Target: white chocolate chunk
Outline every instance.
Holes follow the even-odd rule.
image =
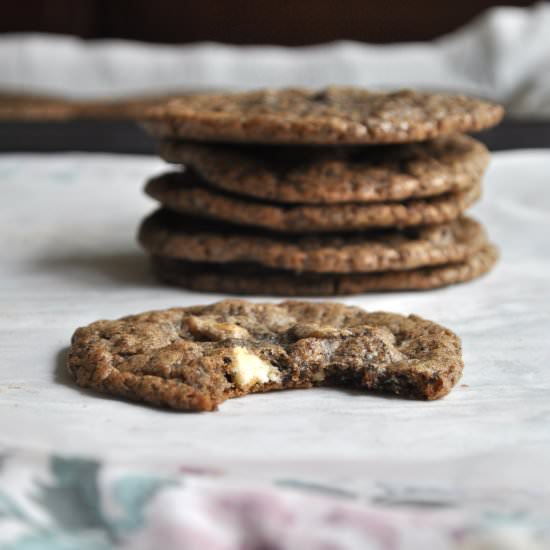
[[[314,373],[311,377],[312,381],[317,382],[321,382],[325,380],[325,372],[322,370],[319,371]]]
[[[239,346],[234,348],[232,362],[229,368],[233,375],[235,384],[242,389],[247,389],[254,385],[259,383],[264,384],[270,382],[279,382],[281,379],[281,374],[274,366],[258,357],[245,348]]]
[[[191,333],[197,336],[204,337],[216,341],[232,338],[242,338],[244,339],[250,337],[249,333],[245,328],[235,324],[227,322],[220,322],[215,319],[206,316],[202,317],[194,316],[189,316],[185,321]]]

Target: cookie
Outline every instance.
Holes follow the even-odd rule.
[[[467,136],[456,135],[439,138],[428,142],[398,145],[333,147],[259,146],[226,145],[170,141],[163,141],[160,146],[160,155],[165,161],[183,164],[197,172],[201,177],[215,187],[239,194],[276,202],[319,204],[332,203],[397,201],[463,190],[479,182],[489,162],[489,152],[483,144]]]
[[[446,395],[459,380],[463,367],[460,340],[455,334],[440,325],[413,315],[407,317],[385,312],[368,313],[358,308],[334,303],[286,302],[279,304],[260,304],[237,300],[227,300],[211,305],[149,312],[112,321],[103,320],[75,330],[68,359],[68,368],[78,385],[101,392],[164,407],[182,410],[213,410],[226,399],[251,393],[290,388],[309,388],[315,386],[343,386],[380,391],[415,399],[436,399]]]
[[[26,94],[12,94],[0,92],[0,121],[9,120],[45,120],[62,121],[77,117],[78,113],[78,108],[75,102],[58,98],[43,96],[37,96]]]
[[[156,136],[200,141],[306,144],[366,144],[415,142],[450,134],[477,131],[496,125],[503,117],[503,109],[496,104],[460,95],[446,95],[408,90],[386,93],[348,87],[331,87],[318,91],[296,88],[220,94],[198,94],[173,100],[149,110],[144,119],[144,126]]]
[[[244,294],[288,296],[321,296],[348,295],[379,291],[412,290],[425,290],[443,287],[472,280],[488,272],[496,262],[498,255],[497,249],[489,243],[463,262],[408,270],[368,273],[329,274],[306,272],[298,274],[290,271],[265,269],[252,264],[234,263],[221,264],[188,262],[158,256],[153,258],[153,266],[158,277],[166,282],[197,291],[236,294]]]
[[[143,96],[127,97],[123,99],[99,100],[73,100],[60,97],[29,95],[25,93],[9,94],[0,92],[0,120],[27,120],[31,121],[50,120],[91,119],[139,119],[145,110],[157,105],[163,104],[175,96]]]
[[[146,185],[146,193],[168,208],[191,215],[211,218],[242,225],[261,227],[275,231],[288,232],[298,232],[353,231],[377,227],[401,227],[444,223],[456,219],[481,196],[480,182],[463,191],[401,202],[359,203],[351,203],[320,205],[291,205],[265,202],[227,193],[211,187],[192,173],[186,171],[167,173],[152,179]]]
[[[482,248],[487,242],[485,231],[478,222],[470,218],[461,218],[446,224],[398,230],[373,231],[338,235],[328,234],[288,235],[235,226],[204,219],[181,216],[166,210],[158,210],[146,219],[141,225],[138,238],[143,247],[154,255],[199,262],[248,262],[271,268],[301,271],[342,273],[403,270],[425,266],[464,261]]]

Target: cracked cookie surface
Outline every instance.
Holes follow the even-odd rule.
[[[472,256],[487,244],[487,237],[481,225],[471,218],[461,218],[446,224],[396,230],[371,231],[341,234],[320,234],[286,235],[179,215],[168,210],[158,210],[143,221],[139,231],[139,240],[143,247],[153,255],[198,262],[248,262],[275,269],[316,272],[343,273],[404,270],[431,265],[461,262]]]
[[[144,126],[156,136],[193,140],[266,143],[311,144],[355,144],[400,143],[421,141],[443,135],[478,131],[497,124],[503,116],[503,108],[490,102],[459,95],[450,95],[404,90],[389,93],[377,92],[356,88],[334,86],[319,91],[299,88],[271,89],[240,93],[210,94],[197,94],[174,100],[149,110],[143,120]]]
[[[215,304],[148,312],[112,321],[103,320],[75,330],[67,365],[78,385],[116,396],[181,410],[213,410],[224,400],[249,393],[289,388],[306,388],[322,385],[338,385],[386,392],[404,397],[420,399],[437,399],[447,394],[460,378],[463,366],[460,341],[455,334],[440,325],[413,315],[407,316],[382,312],[369,313],[357,308],[334,303],[297,302],[291,301],[278,304],[261,304],[238,300],[226,300]]]
[[[398,202],[363,203],[357,202],[336,204],[312,205],[271,203],[232,194],[213,188],[194,174],[187,172],[170,172],[150,179],[145,188],[146,193],[167,208],[186,214],[216,219],[240,225],[246,225],[284,232],[306,232],[353,231],[371,228],[417,226],[444,223],[458,218],[464,211],[478,200],[481,194],[481,186],[479,182],[469,188],[456,192]]]
[[[361,147],[325,147],[265,146],[195,143],[175,141],[163,141],[160,146],[160,154],[167,162],[184,164],[187,169],[192,169],[211,185],[227,191],[270,201],[289,203],[323,204],[330,203],[397,201],[463,190],[480,181],[489,161],[489,153],[484,145],[468,136],[453,135],[426,142],[409,144]]]
[[[236,294],[268,295],[277,296],[320,296],[347,295],[385,291],[422,290],[434,289],[469,281],[483,275],[492,269],[498,258],[498,249],[489,243],[462,262],[398,271],[363,273],[334,273],[296,272],[263,268],[253,264],[237,263],[204,263],[183,261],[157,256],[153,257],[153,267],[158,277],[165,282],[197,291]]]

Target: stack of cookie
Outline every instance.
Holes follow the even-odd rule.
[[[489,271],[498,257],[481,224],[463,214],[480,196],[482,177],[490,156],[483,144],[463,134],[496,125],[504,113],[499,106],[472,98],[414,92],[378,93],[348,88],[331,88],[317,92],[295,89],[216,95],[203,94],[175,100],[151,110],[144,125],[161,140],[160,153],[165,160],[184,167],[149,180],[145,191],[163,206],[141,224],[139,241],[152,256],[156,272],[163,280],[197,290],[249,294],[294,295],[332,295],[384,290],[429,289],[469,280]]]

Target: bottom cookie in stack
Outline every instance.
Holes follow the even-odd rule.
[[[482,226],[470,217],[462,217],[448,223],[403,229],[374,230],[340,234],[286,234],[181,215],[161,208],[145,220],[140,228],[139,239],[143,247],[152,255],[155,271],[162,280],[196,290],[213,292],[299,296],[342,295],[373,291],[431,289],[471,280],[489,271],[499,257],[496,248],[489,242]]]

